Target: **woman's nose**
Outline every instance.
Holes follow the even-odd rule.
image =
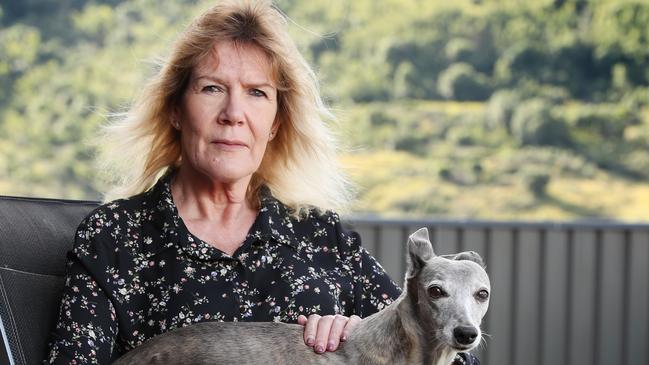
[[[234,125],[243,124],[245,120],[245,109],[243,99],[242,97],[232,93],[227,95],[227,99],[225,105],[218,118],[219,123],[223,124]]]

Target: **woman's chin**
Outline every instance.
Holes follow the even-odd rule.
[[[243,184],[247,185],[254,171],[232,168],[234,169],[223,169],[222,167],[217,171],[212,171],[206,175],[209,180],[213,183],[224,184],[228,185]]]

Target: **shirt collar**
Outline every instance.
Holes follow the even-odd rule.
[[[175,244],[189,254],[203,260],[212,259],[223,256],[215,248],[199,240],[194,240],[182,222],[171,193],[171,183],[174,173],[170,172],[159,179],[155,186],[148,193],[150,202],[161,215],[157,226],[165,233],[165,242],[160,244],[155,252],[150,253],[154,255]],[[264,185],[260,189],[260,209],[246,239],[245,245],[250,239],[254,242],[268,242],[273,241],[290,247],[296,250],[299,248],[299,242],[295,234],[293,223],[297,220],[290,213],[290,209],[274,197],[268,187]],[[190,235],[189,239],[185,239],[182,235]]]
[[[299,244],[294,229],[294,222],[296,222],[296,217],[292,216],[289,208],[272,196],[270,189],[265,185],[260,188],[260,209],[257,218],[253,227],[259,229],[262,236],[272,239],[295,249],[299,249]]]

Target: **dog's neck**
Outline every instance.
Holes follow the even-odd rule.
[[[418,363],[426,365],[450,365],[458,352],[439,342],[435,335],[436,329],[431,327],[432,322],[425,319],[416,301],[416,296],[412,295],[401,296],[398,308],[398,312],[399,318],[406,333],[411,333],[410,338],[407,339],[413,343],[412,347],[417,353]],[[413,290],[411,286],[406,290]]]
[[[445,346],[441,346],[436,340],[425,333],[430,333],[417,318],[417,314],[409,297],[404,292],[394,303],[383,310],[363,320],[354,331],[354,343],[364,355],[367,363],[378,364],[405,364],[432,365],[450,365],[457,352]],[[364,349],[373,349],[371,353],[367,353]]]

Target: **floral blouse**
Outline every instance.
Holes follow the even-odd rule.
[[[361,246],[358,234],[344,230],[338,216],[331,212],[318,213],[314,210],[300,220],[290,215],[287,207],[272,197],[267,188],[263,191],[259,213],[245,240],[231,257],[193,235],[184,224],[174,204],[170,190],[171,175],[167,174],[149,191],[134,197],[109,203],[94,210],[81,223],[76,233],[74,246],[68,254],[67,272],[58,320],[50,344],[50,352],[44,364],[108,364],[124,353],[159,334],[181,327],[204,321],[274,321],[295,323],[299,314],[335,314],[367,316],[387,307],[400,293],[400,289],[371,255]],[[457,364],[476,364],[463,354],[455,360]]]

